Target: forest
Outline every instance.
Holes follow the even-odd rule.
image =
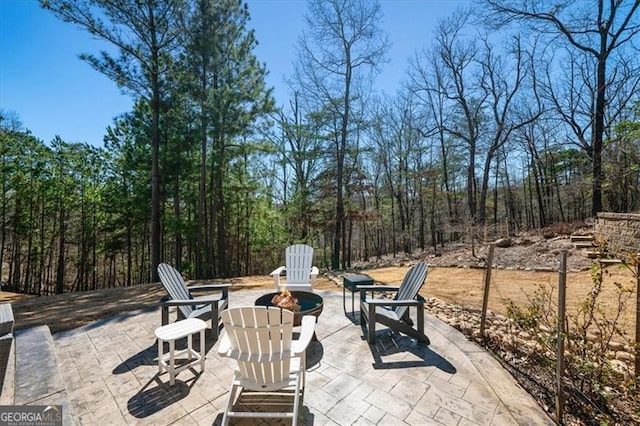
[[[161,261],[175,265],[187,278],[202,279],[267,274],[280,263],[286,245],[302,241],[315,247],[315,264],[324,269],[345,270],[358,260],[396,253],[439,252],[452,242],[485,240],[560,223],[586,220],[601,211],[628,212],[640,211],[639,1],[475,0],[433,27],[433,41],[419,49],[407,64],[404,82],[391,96],[373,91],[373,81],[387,59],[390,40],[379,25],[384,18],[379,0],[309,0],[288,84],[290,99],[286,106],[277,106],[264,80],[268,69],[253,52],[258,41],[248,26],[251,8],[242,0],[40,0],[41,5],[62,20],[112,44],[118,53],[83,54],[82,59],[136,99],[134,109],[117,117],[105,131],[103,147],[61,140],[42,141],[21,124],[18,111],[0,111],[0,272],[3,290],[43,296],[158,281],[156,267]]]

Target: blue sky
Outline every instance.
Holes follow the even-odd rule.
[[[79,53],[96,53],[109,47],[105,43],[92,38],[86,33],[72,25],[59,20],[49,12],[41,9],[37,0],[0,0],[0,109],[17,113],[24,125],[35,136],[49,143],[56,134],[69,142],[85,142],[101,146],[106,127],[113,123],[113,117],[132,109],[132,98],[122,94],[114,83],[78,58]],[[384,17],[381,27],[388,33],[392,45],[389,53],[390,63],[385,65],[375,88],[390,94],[394,94],[405,74],[408,59],[417,50],[429,45],[438,19],[448,16],[464,1],[446,0],[381,0]],[[303,17],[307,9],[306,2],[301,0],[248,0],[251,19],[249,26],[255,29],[259,45],[255,51],[259,60],[266,63],[269,74],[267,83],[274,88],[277,104],[281,105],[287,102],[287,89],[283,78],[291,74],[296,42],[303,29]]]

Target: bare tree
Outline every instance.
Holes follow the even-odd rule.
[[[446,114],[452,119],[442,122],[442,129],[451,136],[464,144],[467,152],[466,181],[467,205],[469,216],[474,223],[478,218],[476,170],[478,151],[481,140],[481,127],[484,117],[483,109],[487,94],[477,90],[479,72],[483,71],[478,67],[478,47],[474,38],[466,39],[462,33],[468,23],[469,15],[468,11],[461,11],[440,22],[436,30],[435,48],[443,70],[443,78],[438,81],[438,90],[442,92],[448,101],[446,107],[452,109]]]
[[[509,54],[505,56],[495,54],[494,49],[485,36],[483,40],[485,48],[483,55],[479,60],[483,71],[481,83],[482,90],[485,94],[489,120],[487,132],[487,143],[480,194],[478,222],[484,225],[485,219],[485,210],[489,185],[489,176],[491,165],[499,151],[506,145],[514,131],[535,121],[542,113],[542,108],[535,95],[530,97],[530,107],[518,109],[518,102],[522,96],[523,86],[528,77],[525,56],[518,37],[514,38]]]
[[[424,137],[435,137],[439,144],[439,152],[441,168],[442,184],[446,196],[448,216],[450,223],[457,223],[459,219],[458,208],[455,195],[455,187],[452,183],[450,167],[450,159],[455,149],[444,129],[445,123],[451,120],[451,110],[447,108],[448,98],[445,91],[440,89],[445,88],[446,71],[437,51],[433,48],[424,50],[410,61],[408,75],[410,88],[416,96],[417,102],[422,104],[425,117],[418,130]]]
[[[17,112],[0,108],[0,132],[15,132],[24,130],[24,125]]]
[[[638,11],[640,0],[597,0],[590,2],[581,2],[546,0],[484,0],[489,16],[499,24],[515,22],[526,25],[532,32],[545,34],[551,37],[551,42],[564,41],[570,48],[593,58],[593,79],[595,94],[592,105],[589,110],[590,125],[592,129],[588,144],[588,152],[592,160],[592,215],[602,210],[602,159],[603,137],[605,133],[605,117],[608,100],[608,88],[611,83],[611,67],[616,59],[614,54],[632,41],[640,30],[638,19]]]
[[[391,198],[391,208],[392,222],[395,226],[396,217],[399,221],[399,230],[401,241],[401,249],[406,253],[410,253],[416,247],[415,242],[416,237],[422,237],[422,233],[417,233],[415,228],[416,218],[420,219],[423,229],[422,216],[418,216],[420,206],[420,177],[423,170],[421,166],[424,155],[423,138],[417,130],[417,124],[415,97],[410,93],[399,93],[396,97],[383,99],[374,107],[373,122],[370,137],[374,145],[374,162],[380,164],[380,171],[386,183],[386,188]],[[394,225],[392,238],[394,255],[397,249],[395,238],[398,232]]]
[[[346,239],[344,196],[345,174],[345,159],[350,138],[350,128],[354,121],[352,116],[354,100],[364,95],[366,87],[370,87],[372,74],[384,61],[389,44],[386,36],[379,26],[382,14],[379,2],[366,0],[349,1],[345,0],[310,0],[309,11],[305,18],[306,29],[300,39],[294,77],[295,85],[310,107],[318,111],[323,111],[330,115],[334,125],[327,138],[333,145],[331,149],[334,156],[336,195],[336,212],[331,264],[332,268],[337,269],[345,264],[340,254],[344,252]]]

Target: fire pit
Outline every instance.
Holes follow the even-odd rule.
[[[304,315],[312,315],[318,318],[323,309],[323,298],[315,293],[300,291],[291,291],[290,293],[297,299],[300,306],[300,311],[294,311],[294,326],[298,326],[301,325],[301,320]],[[273,293],[269,293],[259,297],[255,302],[255,306],[265,306],[269,307],[277,305],[272,302],[272,299],[280,293],[274,292]]]

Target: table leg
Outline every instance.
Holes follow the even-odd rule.
[[[346,306],[346,294],[345,285],[343,281],[343,308],[345,315],[347,315]]]
[[[175,340],[171,340],[169,341],[170,361],[169,367],[170,379],[170,385],[174,385],[175,381]]]
[[[160,339],[158,339],[158,373],[161,374],[163,370],[163,365],[162,367],[163,359],[163,341]]]
[[[200,331],[200,361],[201,371],[204,372],[205,368],[205,355],[204,351],[205,343],[205,331],[204,329]]]
[[[355,320],[355,316],[354,299],[354,292],[351,292],[352,304],[352,315]]]

